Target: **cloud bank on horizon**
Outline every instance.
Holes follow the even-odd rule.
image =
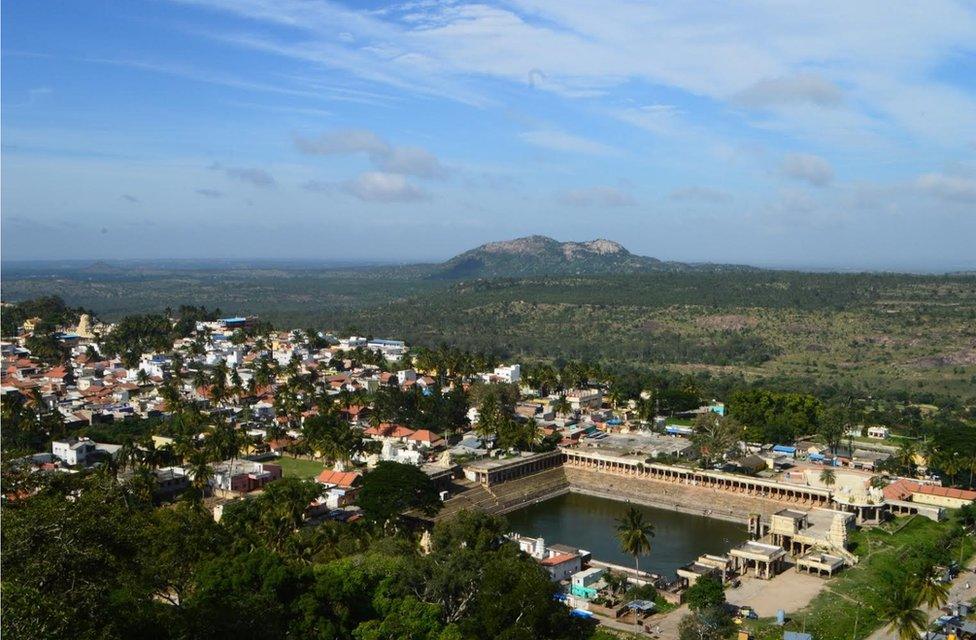
[[[489,240],[539,233],[565,240],[609,236],[635,252],[665,259],[824,267],[940,269],[976,268],[976,10],[967,1],[775,3],[556,1],[346,3],[317,0],[193,0],[123,3],[107,8],[78,0],[53,13],[39,3],[11,3],[2,22],[2,249],[4,258],[260,257],[346,259],[438,259]]]

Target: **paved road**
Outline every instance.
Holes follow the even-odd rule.
[[[972,601],[976,596],[976,561],[974,557],[950,585],[949,602]],[[868,640],[897,640],[895,635],[888,632],[884,626],[870,635]],[[944,613],[938,609],[927,609],[930,623]]]

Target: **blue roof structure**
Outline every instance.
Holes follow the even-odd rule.
[[[643,611],[650,611],[654,609],[656,605],[653,601],[647,600],[635,600],[628,603],[627,607],[632,610]]]

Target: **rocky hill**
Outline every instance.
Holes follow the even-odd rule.
[[[561,242],[545,236],[534,235],[506,241],[488,243],[458,255],[435,268],[432,273],[435,278],[454,279],[531,276],[536,275],[584,275],[666,271],[698,270],[704,266],[673,262],[666,262],[650,257],[633,254],[617,242],[605,239],[597,239],[584,242]]]

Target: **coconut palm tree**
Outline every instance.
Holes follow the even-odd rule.
[[[913,589],[917,595],[919,603],[933,609],[939,608],[945,605],[949,598],[949,591],[948,586],[938,580],[938,573],[934,565],[928,565],[924,570],[920,572],[913,586]]]
[[[566,416],[571,412],[572,408],[570,403],[564,395],[560,395],[552,404],[553,409],[556,414]]]
[[[830,468],[825,468],[820,472],[819,478],[822,483],[829,488],[833,486],[836,482],[836,474],[834,470]]]
[[[910,584],[905,584],[894,590],[884,601],[880,612],[882,621],[887,624],[888,631],[896,635],[899,640],[917,640],[926,627],[927,623],[927,616],[918,606],[918,594]]]
[[[207,451],[197,449],[190,455],[189,468],[190,472],[193,478],[192,483],[193,490],[192,499],[196,502],[202,502],[207,487],[213,475],[214,471],[210,461],[210,457]]]
[[[970,475],[969,484],[970,487],[976,486],[974,483],[974,476],[976,476],[976,453],[970,455],[965,459],[964,464]]]
[[[897,461],[900,468],[907,471],[910,475],[914,475],[916,464],[915,460],[918,453],[918,448],[915,442],[904,440],[901,445],[897,457]]]
[[[639,573],[639,556],[649,554],[651,548],[650,538],[654,537],[655,533],[654,525],[644,520],[644,514],[635,507],[630,507],[624,516],[617,520],[616,530],[621,549],[626,554],[634,556],[635,560],[635,568]]]

